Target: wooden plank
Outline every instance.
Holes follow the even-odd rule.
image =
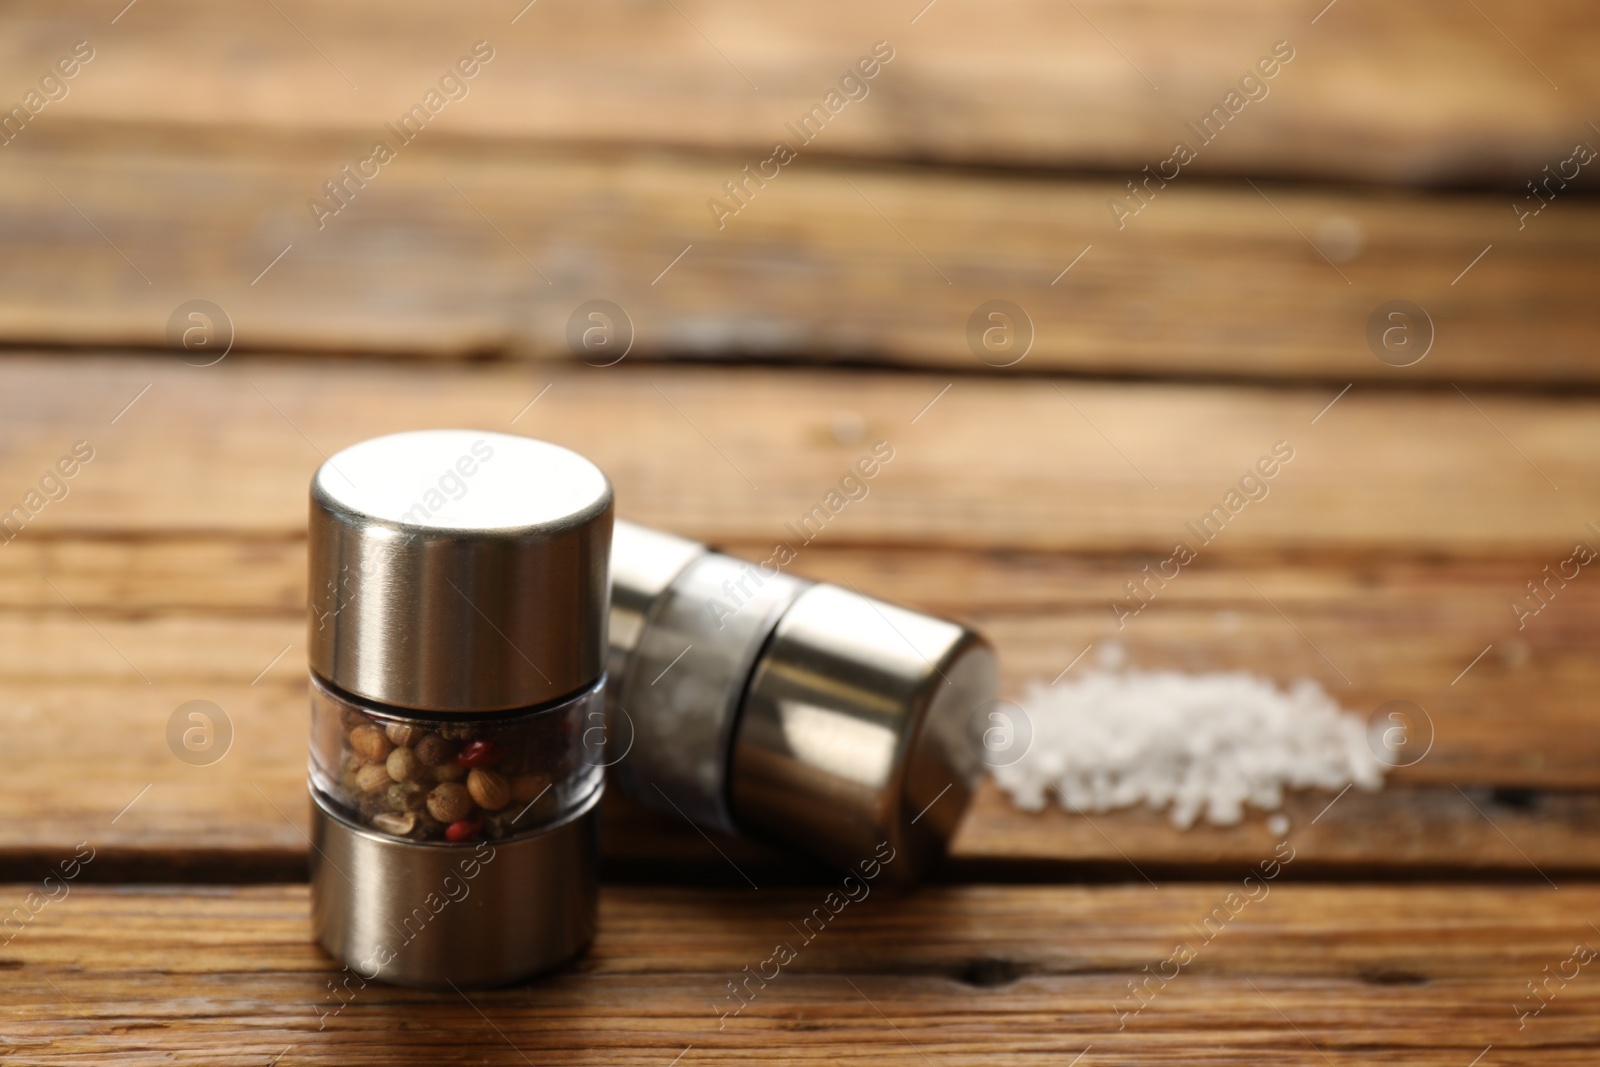
[[[1399,879],[1495,877],[1546,885],[1573,877],[1589,877],[1593,869],[1586,859],[1600,826],[1600,799],[1592,791],[1568,792],[1471,786],[1405,784],[1418,776],[1401,773],[1379,793],[1300,793],[1287,798],[1284,806],[1301,860],[1294,877]],[[945,878],[981,880],[1000,877],[1182,880],[1243,870],[1275,842],[1260,815],[1252,815],[1238,828],[1202,826],[1176,833],[1164,815],[1140,809],[1089,818],[1063,812],[1057,804],[1037,815],[1016,810],[991,780],[986,782],[954,841]]]
[[[304,536],[264,537],[241,534],[123,535],[111,530],[103,537],[60,537],[38,527],[0,548],[0,610],[22,612],[72,612],[75,608],[97,617],[106,615],[141,618],[170,613],[303,619],[306,601],[306,553]]]
[[[1393,773],[1383,794],[1340,797],[1311,792],[1290,800],[1307,870],[1331,877],[1484,871],[1525,879],[1593,868],[1592,836],[1600,825],[1600,743],[1588,725],[1597,669],[1590,653],[1598,593],[1576,581],[1519,635],[1503,600],[1532,562],[1219,565],[1198,570],[1120,632],[1105,607],[1121,573],[1139,569],[1135,561],[818,547],[797,572],[854,584],[873,594],[966,618],[997,641],[1007,696],[1019,697],[1026,681],[1054,678],[1088,646],[1119,646],[1135,666],[1191,670],[1250,669],[1281,681],[1314,676],[1345,706],[1373,716],[1387,700],[1407,699],[1425,708],[1435,735],[1425,758]],[[301,545],[235,546],[206,540],[81,542],[21,539],[0,555],[0,726],[11,771],[0,784],[0,804],[29,817],[0,821],[0,869],[16,872],[84,839],[114,852],[118,870],[234,879],[247,870],[294,878],[304,865],[304,632],[295,580],[304,567]],[[1021,813],[988,787],[956,840],[954,872],[960,877],[1039,876],[1052,870],[1099,876],[1218,870],[1247,861],[1268,837],[1259,814],[1238,829],[1176,832],[1158,815],[1138,810],[1094,819]],[[731,877],[723,858],[684,822],[615,805],[608,811],[606,861],[618,877]],[[198,698],[218,705],[232,723],[233,748],[213,767],[184,765],[168,749],[166,725],[181,704]],[[720,841],[741,867],[791,878],[797,867],[770,850]],[[1486,643],[1495,645],[1456,685],[1451,682]],[[71,753],[76,773],[62,775],[63,753]],[[1096,652],[1073,670],[1091,669]]]
[[[1456,394],[1396,396],[1356,389],[1311,425],[1327,395],[1306,391],[961,380],[930,409],[945,382],[930,376],[656,369],[524,369],[306,363],[235,356],[210,369],[147,359],[11,359],[0,365],[0,477],[17,501],[76,440],[92,440],[96,455],[0,554],[0,677],[7,728],[5,802],[31,816],[0,822],[0,846],[12,868],[86,838],[117,852],[126,868],[295,873],[303,857],[303,492],[319,455],[366,436],[417,425],[486,425],[541,434],[592,454],[614,477],[625,514],[755,554],[814,503],[880,433],[898,450],[868,494],[800,552],[795,571],[965,618],[994,635],[1013,696],[1029,678],[1054,678],[1086,645],[1119,642],[1136,665],[1201,670],[1241,667],[1318,678],[1348,706],[1368,714],[1388,699],[1414,700],[1431,715],[1439,736],[1428,758],[1394,776],[1396,790],[1363,807],[1351,796],[1308,839],[1308,857],[1334,871],[1489,869],[1528,878],[1528,862],[1558,872],[1589,866],[1590,796],[1543,792],[1510,809],[1486,789],[1594,790],[1600,754],[1587,727],[1596,591],[1577,578],[1519,632],[1508,603],[1586,533],[1564,500],[1594,484],[1597,425],[1588,402],[1483,397],[1477,408]],[[1106,604],[1282,433],[1299,443],[1271,490],[1122,630]],[[974,869],[1116,865],[1099,831],[1070,818],[1022,816],[987,795],[957,852]],[[1141,812],[1095,822],[1137,865],[1224,865],[1254,846],[1260,828],[1179,836]],[[720,870],[722,860],[686,827],[615,816],[608,854],[617,873]],[[166,721],[182,703],[210,699],[232,718],[235,750],[206,769],[180,764],[166,747]],[[1293,815],[1307,824],[1326,798],[1303,797]],[[63,777],[62,752],[92,770]],[[1459,783],[1495,820],[1475,819]],[[1529,461],[1564,485],[1553,491]]]
[[[1427,760],[1397,773],[1382,806],[1341,805],[1363,817],[1319,821],[1308,855],[1331,871],[1489,869],[1515,876],[1589,865],[1590,800],[1551,793],[1504,812],[1492,794],[1471,793],[1495,820],[1479,819],[1455,789],[1594,790],[1600,758],[1587,725],[1596,592],[1578,578],[1521,631],[1508,604],[1585,533],[1517,448],[1575,493],[1591,483],[1595,420],[1586,403],[1482,398],[1486,414],[1520,446],[1508,446],[1463,398],[1352,393],[1306,430],[1286,430],[1285,410],[1307,424],[1326,399],[1309,391],[1067,385],[1078,412],[1046,382],[961,381],[912,427],[909,419],[943,388],[940,379],[837,373],[582,370],[533,375],[501,365],[459,372],[404,365],[324,365],[235,357],[205,371],[155,359],[6,361],[3,477],[18,498],[74,440],[93,440],[96,456],[0,556],[0,653],[12,806],[30,816],[0,823],[0,844],[13,867],[84,839],[119,851],[124,867],[294,874],[302,861],[302,492],[320,450],[418,424],[505,424],[549,383],[550,392],[515,425],[594,454],[616,481],[625,513],[757,555],[882,432],[899,450],[868,496],[800,553],[795,570],[973,621],[998,640],[1010,695],[1031,678],[1054,678],[1086,646],[1117,641],[1138,666],[1269,670],[1282,681],[1309,674],[1363,714],[1394,698],[1421,703],[1439,734]],[[1106,604],[1214,499],[1279,431],[1304,443],[1271,492],[1122,630]],[[1014,813],[989,794],[957,844],[965,870],[1121,864],[1086,822]],[[1232,863],[1260,831],[1177,835],[1155,817],[1135,812],[1096,823],[1141,868]],[[688,827],[621,814],[607,850],[615,871],[637,876],[672,856],[702,874],[723,864]],[[234,719],[236,752],[213,769],[184,766],[166,750],[165,720],[188,699],[215,701]],[[1151,490],[1093,427],[1135,450],[1156,433],[1168,452],[1133,455],[1166,488]],[[60,752],[75,752],[92,773],[62,777]],[[1327,798],[1304,797],[1293,816],[1308,823]],[[764,487],[752,491],[715,449]]]
[[[1029,0],[992,10],[956,5],[880,9],[827,0],[797,10],[750,10],[729,0],[521,6],[484,0],[455,4],[292,1],[227,13],[199,0],[146,3],[111,22],[99,4],[75,1],[7,13],[0,51],[7,101],[14,101],[77,40],[90,39],[96,56],[33,123],[40,128],[102,123],[337,131],[360,151],[423,96],[476,40],[490,44],[495,58],[468,83],[469,96],[444,107],[423,135],[738,150],[756,163],[801,120],[880,39],[894,57],[803,151],[847,156],[1138,172],[1167,158],[1180,138],[1200,147],[1194,172],[1413,182],[1495,181],[1520,186],[1590,136],[1584,104],[1600,91],[1600,79],[1587,59],[1600,28],[1577,0],[1516,7],[1497,0],[1473,8],[1439,0],[1404,6],[1350,5],[1323,13],[1269,4],[1167,0],[1134,8],[1102,0],[1072,6]],[[1253,91],[1258,96],[1208,145],[1191,131],[1279,41],[1292,60]]]
[[[168,346],[169,321],[181,305],[204,298],[225,309],[239,350],[296,349],[575,361],[567,327],[581,304],[603,298],[625,309],[633,342],[627,359],[751,359],[782,362],[855,361],[1016,376],[1046,371],[1128,374],[1348,381],[1593,383],[1600,372],[1588,346],[1600,324],[1586,281],[1600,271],[1600,208],[1585,198],[1560,199],[1520,230],[1506,193],[1438,196],[1195,180],[1172,183],[1130,220],[1107,210],[1122,179],[1054,180],[919,168],[865,169],[820,161],[791,171],[720,229],[705,205],[738,161],[667,156],[643,150],[604,155],[429,141],[386,168],[321,229],[306,205],[349,154],[342,141],[219,133],[196,140],[149,130],[99,130],[91,142],[45,129],[11,146],[0,182],[0,226],[12,235],[0,264],[0,339],[13,343]],[[1395,299],[1419,304],[1430,320],[1409,335],[1427,356],[1403,369],[1379,360],[1368,342],[1369,319]],[[1020,362],[973,347],[967,327],[980,306],[1001,298],[1023,309],[1033,341]]]
[[[719,1017],[728,982],[772,957],[774,943],[799,941],[792,924],[820,905],[825,890],[605,889],[595,948],[576,966],[536,983],[463,995],[422,993],[351,981],[340,1011],[329,984],[344,977],[309,941],[304,887],[204,890],[75,887],[66,899],[47,906],[0,951],[8,970],[7,1053],[39,1064],[204,1062],[223,1064],[385,1064],[414,1059],[435,1063],[695,1063],[1064,1063],[1092,1048],[1088,1062],[1329,1064],[1396,1063],[1461,1067],[1493,1046],[1493,1064],[1591,1063],[1600,1040],[1600,989],[1572,959],[1575,945],[1593,945],[1594,888],[1330,888],[1258,883],[1234,915],[1240,882],[1212,886],[946,889],[893,899],[880,890],[844,909],[734,1015]],[[1195,955],[1170,981],[1149,980],[1148,1003],[1135,1015],[1130,987],[1171,958],[1180,943]],[[1526,984],[1576,966],[1578,977],[1561,981],[1541,1013],[1519,1021],[1516,1004],[1535,1005]],[[1225,917],[1207,942],[1199,923],[1216,909]],[[30,886],[4,886],[5,900],[22,899]]]
[[[1122,584],[1141,573],[1142,559],[816,547],[796,563],[794,574],[850,585],[883,598],[964,619],[988,632],[1001,652],[1005,690],[1019,697],[1028,682],[1056,679],[1072,663],[1081,675],[1110,653],[1144,669],[1267,671],[1283,683],[1312,676],[1347,707],[1372,713],[1389,700],[1410,700],[1427,710],[1438,738],[1427,760],[1398,772],[1401,782],[1595,789],[1600,756],[1585,728],[1592,693],[1600,680],[1589,652],[1600,589],[1573,580],[1519,630],[1509,601],[1536,604],[1518,584],[1539,573],[1539,559],[1431,563],[1385,560],[1198,564],[1120,628],[1109,602],[1132,603]],[[303,671],[303,543],[197,540],[124,542],[20,541],[0,558],[0,631],[11,635],[0,657],[0,676],[20,685],[138,682],[239,686],[272,664],[270,678],[282,683]],[[760,557],[759,546],[724,545],[738,554]],[[198,661],[184,658],[196,646],[206,649]]]
[[[609,472],[623,514],[689,535],[760,544],[784,537],[879,439],[896,449],[862,500],[838,513],[820,535],[828,543],[1170,555],[1174,544],[1282,440],[1296,451],[1268,484],[1268,498],[1247,506],[1201,554],[1206,560],[1321,551],[1476,557],[1501,553],[1558,564],[1588,532],[1579,502],[1600,489],[1600,419],[1587,399],[1389,392],[1374,389],[1193,387],[880,374],[630,366],[594,368],[324,364],[233,357],[200,370],[171,359],[7,359],[0,369],[0,500],[17,501],[80,439],[98,451],[71,483],[68,498],[40,509],[22,536],[217,532],[289,538],[303,532],[306,485],[322,456],[368,436],[422,426],[471,426],[527,433],[575,447]]]

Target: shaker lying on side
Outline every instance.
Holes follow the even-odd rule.
[[[583,744],[603,735],[604,635],[612,512],[612,488],[597,467],[566,449],[521,437],[463,429],[394,434],[359,443],[329,458],[312,481],[310,514],[312,893],[313,923],[318,941],[362,978],[419,986],[490,985],[512,981],[558,964],[582,950],[594,934],[598,877],[597,808],[603,790],[602,758]]]
[[[794,579],[770,564],[747,563],[669,534],[618,521],[613,550],[607,699],[611,744],[627,753],[613,767],[617,785],[644,805],[678,813],[705,827],[750,834],[805,851],[841,867],[854,867],[887,843],[896,858],[883,869],[896,883],[909,884],[940,856],[966,807],[981,764],[968,731],[976,713],[998,695],[997,667],[990,644],[966,627],[833,586]]]

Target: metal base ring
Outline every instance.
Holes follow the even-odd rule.
[[[313,791],[312,802],[310,874],[313,930],[318,943],[362,979],[423,988],[486,987],[518,981],[561,964],[582,952],[595,935],[598,891],[599,789],[588,805],[570,819],[538,835],[506,842],[448,845],[404,842],[356,827],[326,808]]]

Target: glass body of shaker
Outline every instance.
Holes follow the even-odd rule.
[[[482,840],[497,842],[540,832],[588,807],[603,783],[604,687],[598,683],[575,697],[550,707],[485,716],[435,715],[371,705],[337,691],[313,674],[311,678],[312,731],[310,782],[315,797],[333,813],[372,832],[410,842],[467,845]]]

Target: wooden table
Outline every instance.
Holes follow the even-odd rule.
[[[812,4],[781,13],[715,0],[596,5],[278,0],[257,10],[182,0],[65,3],[0,14],[6,101],[86,40],[94,54],[0,151],[0,512],[21,503],[62,455],[92,453],[0,550],[0,1064],[908,1063],[1592,1064],[1599,1046],[1600,734],[1593,724],[1600,578],[1546,579],[1582,542],[1600,547],[1599,213],[1588,172],[1532,201],[1525,186],[1599,138],[1595,18],[1577,3],[1257,6],[1214,3]],[[612,476],[621,514],[749,554],[764,553],[877,440],[895,459],[795,562],[794,571],[972,622],[996,640],[1008,696],[1115,648],[1133,665],[1315,678],[1353,711],[1408,700],[1427,712],[1426,755],[1391,773],[1382,792],[1292,796],[1287,846],[1254,814],[1242,827],[1175,832],[1160,813],[1023,814],[986,783],[934,885],[854,903],[736,1015],[726,990],[827,893],[831,874],[750,841],[708,842],[686,824],[607,799],[602,934],[584,960],[543,982],[462,996],[328,987],[336,967],[309,942],[305,875],[304,491],[321,457],[379,432],[458,424],[537,435],[584,451]],[[1294,461],[1146,610],[1120,627],[1107,604],[1279,440]],[[310,204],[481,40],[494,57],[319,228]],[[726,192],[880,40],[894,55],[775,179]],[[1129,191],[1282,40],[1295,54],[1174,179]],[[633,347],[615,366],[587,365],[567,342],[574,309],[596,298],[624,308]],[[186,700],[213,701],[232,725],[226,756],[200,767],[173,758],[166,725]],[[1017,363],[971,347],[968,318],[991,299],[1021,307],[1032,345]],[[1416,364],[1370,345],[1369,320],[1396,299],[1425,309]],[[206,349],[178,344],[194,299],[224,310]],[[1294,856],[1261,899],[1239,900],[1244,877],[1286,847]]]

